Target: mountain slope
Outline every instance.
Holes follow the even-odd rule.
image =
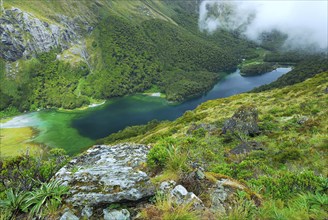
[[[158,123],[153,122],[146,125],[129,127],[98,142],[101,143],[112,144],[122,142],[133,142],[153,145],[148,157],[148,165],[151,171],[159,175],[154,181],[160,181],[172,179],[183,182],[185,173],[190,171],[190,164],[196,164],[209,172],[213,172],[217,175],[226,175],[236,179],[248,185],[253,190],[263,196],[264,204],[257,211],[247,208],[228,214],[233,216],[238,215],[237,219],[272,218],[278,215],[284,216],[288,219],[297,216],[301,218],[310,215],[309,203],[301,208],[293,203],[301,199],[300,195],[321,195],[326,198],[327,188],[328,126],[328,72],[322,72],[304,82],[278,89],[256,93],[245,93],[226,98],[205,102],[193,111],[188,111],[180,118],[175,121]],[[327,214],[327,205],[323,205],[321,214],[317,213],[314,218],[324,218]],[[272,207],[276,207],[277,203],[282,202],[278,212],[274,212]],[[253,133],[246,130],[251,129]]]
[[[2,83],[10,85],[1,88],[0,93],[3,98],[0,105],[1,109],[16,108],[20,111],[52,107],[75,108],[87,104],[95,99],[105,99],[143,91],[154,86],[162,92],[167,93],[168,100],[179,101],[199,94],[210,88],[221,75],[220,72],[236,68],[242,57],[254,56],[253,49],[254,45],[227,32],[218,32],[215,41],[207,35],[197,30],[197,1],[192,1],[185,5],[178,1],[130,1],[100,0],[98,1],[33,1],[27,5],[25,1],[4,1],[0,28],[2,40],[0,44],[1,70],[0,74]],[[175,77],[179,77],[183,80],[171,82]],[[59,98],[64,91],[66,98]],[[64,72],[77,72],[71,75]],[[54,61],[56,65],[49,65]]]
[[[265,163],[272,168],[278,168],[283,164],[301,169],[310,169],[327,176],[328,171],[326,161],[327,154],[326,150],[328,138],[326,131],[328,127],[327,120],[328,114],[327,110],[328,98],[328,72],[323,72],[304,82],[283,88],[259,93],[250,93],[237,95],[227,98],[210,101],[200,105],[196,110],[187,112],[180,118],[173,122],[163,122],[156,126],[149,126],[148,130],[138,126],[126,129],[101,140],[106,144],[118,142],[159,143],[162,138],[172,137],[178,141],[190,141],[194,143],[185,150],[191,151],[194,158],[208,167],[215,170],[218,162],[224,162],[228,166],[232,165],[230,159],[224,157],[224,153],[234,148],[240,143],[254,141],[261,143],[264,151],[256,152],[242,156],[242,160],[249,160],[254,157],[267,158]],[[241,106],[255,106],[258,111],[260,134],[253,137],[243,136],[239,138],[231,137],[221,134],[221,130],[226,120]],[[294,150],[298,156],[288,159],[288,154],[293,154]],[[134,137],[128,134],[131,130],[135,131]],[[274,157],[278,161],[271,161]],[[236,172],[236,176],[243,175]],[[309,154],[313,155],[311,157],[305,156]],[[142,130],[138,135],[138,129]],[[208,156],[212,159],[206,158]]]

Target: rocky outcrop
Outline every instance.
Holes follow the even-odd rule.
[[[187,205],[193,210],[204,211],[206,210],[212,213],[225,213],[229,211],[237,199],[237,191],[244,191],[248,196],[248,200],[253,201],[255,205],[259,205],[261,202],[261,198],[257,195],[250,191],[246,186],[231,178],[219,174],[215,174],[208,174],[210,178],[207,177],[201,180],[197,179],[196,175],[192,174],[188,175],[190,177],[188,180],[189,184],[185,181],[181,181],[184,185],[179,185],[174,181],[168,181],[162,182],[159,188],[159,192],[169,199],[175,205]],[[204,197],[204,193],[206,193],[205,199],[203,202],[194,192],[186,190],[187,186],[194,189],[201,188],[198,193]],[[198,187],[194,185],[200,185]]]
[[[231,118],[226,121],[222,129],[222,134],[229,133],[229,132],[236,135],[240,135],[241,134],[253,136],[259,133],[259,128],[257,123],[258,121],[258,112],[255,106],[242,106],[237,110]]]
[[[130,213],[127,209],[117,210],[104,209],[103,212],[104,216],[104,220],[130,220]]]
[[[202,210],[204,209],[204,205],[202,201],[192,192],[188,192],[186,188],[185,187],[181,185],[177,185],[175,181],[167,181],[161,183],[159,192],[165,195],[176,205],[191,205],[193,209],[198,210]]]
[[[61,217],[60,220],[79,220],[79,218],[75,215],[71,212],[73,211],[68,210],[67,209]]]
[[[79,38],[78,30],[80,29],[73,20],[59,14],[57,19],[60,23],[48,23],[39,19],[32,14],[23,11],[17,8],[13,8],[4,11],[3,15],[0,19],[0,57],[9,61],[14,61],[24,57],[28,57],[33,54],[40,52],[45,52],[57,47],[65,49],[69,47],[71,43],[76,42]]]
[[[70,203],[74,206],[87,206],[94,207],[116,203],[131,201],[135,201],[152,196],[155,190],[147,174],[143,171],[142,166],[146,159],[149,150],[148,146],[132,144],[121,144],[113,146],[107,146],[103,145],[95,146],[71,161],[65,166],[55,175],[55,179],[62,181],[63,185],[69,185],[71,194],[65,202]]]
[[[156,188],[151,182],[147,174],[143,169],[149,149],[149,146],[134,144],[120,144],[113,146],[109,146],[101,145],[95,146],[71,161],[56,173],[55,179],[61,181],[63,185],[68,185],[70,189],[70,195],[65,199],[66,205],[70,209],[63,212],[62,219],[75,218],[73,213],[77,213],[77,218],[122,220],[135,219],[144,211],[146,212],[157,209],[153,204],[149,202],[148,198],[155,195],[155,191],[157,196],[152,198],[162,198],[167,199],[168,203],[174,207],[186,207],[191,211],[211,213],[224,213],[231,209],[236,200],[237,191],[244,191],[247,195],[248,200],[253,200],[256,205],[260,204],[260,198],[249,190],[246,186],[233,179],[223,175],[212,173],[205,173],[201,167],[195,165],[193,171],[180,178],[178,183],[172,180],[163,182]]]

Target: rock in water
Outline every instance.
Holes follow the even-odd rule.
[[[136,201],[154,195],[155,189],[146,173],[141,170],[142,164],[146,162],[146,157],[149,151],[149,147],[144,145],[128,144],[121,144],[113,146],[107,146],[103,145],[95,146],[74,159],[65,166],[59,170],[55,176],[55,179],[62,181],[64,185],[69,185],[71,196],[65,201],[75,206],[89,206],[93,207],[106,204],[123,202],[128,201]]]
[[[226,121],[223,127],[222,132],[224,134],[230,132],[234,134],[243,134],[253,136],[259,133],[259,128],[257,123],[258,121],[258,113],[257,109],[253,106],[242,106],[237,110],[231,118]]]

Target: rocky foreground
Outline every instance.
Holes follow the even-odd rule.
[[[97,206],[103,204],[114,203],[128,201],[136,201],[154,195],[155,190],[148,176],[142,169],[142,164],[145,162],[149,147],[142,145],[134,145],[123,144],[110,147],[103,145],[96,146],[90,149],[80,156],[73,160],[56,174],[56,178],[62,181],[66,185],[70,186],[71,192],[71,196],[66,200],[74,206]]]
[[[156,195],[161,195],[167,198],[177,206],[182,205],[190,205],[196,210],[214,212],[225,212],[232,200],[233,195],[236,190],[245,190],[247,193],[247,188],[241,184],[227,177],[209,177],[199,166],[185,178],[189,180],[182,183],[178,183],[172,180],[166,181],[156,185],[152,183],[145,167],[146,158],[150,148],[149,146],[134,144],[120,144],[113,146],[99,145],[94,147],[72,160],[55,174],[55,179],[70,187],[70,194],[65,201],[67,208],[63,210],[63,214],[60,220],[69,219],[78,219],[82,218],[93,219],[138,219],[142,209],[146,209],[151,205],[150,198]],[[191,185],[206,188],[209,198],[209,202],[204,203],[194,192],[190,192],[181,184]]]

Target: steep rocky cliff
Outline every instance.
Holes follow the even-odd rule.
[[[60,23],[49,23],[39,19],[32,14],[23,11],[17,8],[13,8],[11,9],[5,10],[3,15],[0,19],[0,55],[4,60],[14,61],[23,57],[27,58],[33,54],[40,52],[46,52],[54,48],[59,47],[66,49],[74,43],[78,42],[79,38],[81,37],[79,33],[79,28],[73,20],[63,15],[58,15],[58,19]]]

